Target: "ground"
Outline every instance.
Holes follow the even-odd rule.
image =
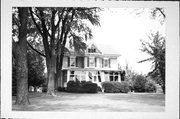
[[[79,111],[88,111],[95,112],[99,111],[99,112],[103,111],[114,112],[160,112],[165,111],[165,95],[163,94],[149,93],[130,93],[126,94],[118,93],[108,93],[88,94],[84,94],[64,93],[57,93],[57,97],[46,96],[42,93],[29,93],[31,105],[27,106],[20,106],[14,105],[15,101],[15,97],[13,97],[13,104],[12,106],[13,110],[20,111],[72,111],[70,112]]]

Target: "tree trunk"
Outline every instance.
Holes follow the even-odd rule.
[[[55,81],[56,67],[56,59],[55,50],[52,51],[51,59],[48,59],[46,58],[48,64],[47,65],[48,76],[47,79],[48,77],[47,81],[48,79],[47,90],[47,95],[50,95],[55,96]]]
[[[27,19],[28,9],[26,8],[18,8],[19,12],[19,20],[21,25],[19,27],[19,37],[18,35],[19,40],[16,44],[15,42],[15,46],[13,50],[15,51],[16,63],[17,81],[17,91],[16,100],[15,104],[22,105],[22,104],[25,105],[31,104],[29,103],[28,94],[28,74],[27,57],[27,45],[26,41],[27,29]]]
[[[54,95],[52,96],[56,95],[54,93],[55,89],[54,86],[55,72],[53,67],[50,67],[48,70],[48,81],[47,94],[50,95]]]
[[[20,49],[20,47],[16,49],[16,62],[17,60],[16,64],[17,80],[17,89],[16,102],[15,104],[21,105],[21,104],[25,105],[29,104],[28,95],[28,70],[27,63],[26,48],[26,43],[23,47],[22,45]]]
[[[56,84],[56,88],[58,88],[58,82],[59,80],[61,85],[63,83],[62,74],[63,58],[64,58],[64,47],[61,47],[61,53],[59,57],[57,57],[57,62],[56,66],[57,64],[56,73],[56,78],[55,82]]]

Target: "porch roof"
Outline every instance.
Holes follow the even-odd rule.
[[[97,68],[65,68],[61,70],[63,70],[77,71],[101,71],[114,72],[112,71],[116,72],[120,72],[122,70],[115,69],[111,69]]]

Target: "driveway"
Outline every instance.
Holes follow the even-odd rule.
[[[124,94],[120,93],[114,93],[116,94],[108,93],[88,94],[84,94],[64,93],[57,93],[57,97],[45,96],[45,94],[37,93],[30,93],[30,103],[32,103],[28,106],[20,106],[14,105],[15,99],[15,97],[13,97],[13,107],[12,105],[13,110],[20,111],[65,111],[72,112],[76,111],[78,112],[85,111],[98,112],[96,111],[103,112],[105,111],[110,112],[160,112],[165,111],[165,94],[161,94],[133,93]]]

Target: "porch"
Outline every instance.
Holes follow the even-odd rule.
[[[86,69],[82,68],[84,69],[78,68],[73,68],[69,69],[63,69],[62,74],[61,80],[58,81],[58,86],[63,87],[67,87],[67,82],[71,80],[88,81],[90,81],[97,84],[97,85],[101,87],[101,82],[108,81],[116,81],[121,82],[121,78],[120,71],[118,70],[108,70],[102,69],[104,70],[100,69]]]

